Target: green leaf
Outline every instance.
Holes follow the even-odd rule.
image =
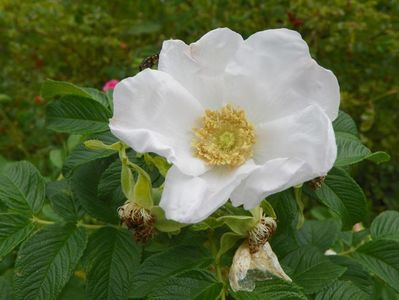
[[[13,290],[12,284],[9,279],[4,276],[0,276],[0,300],[10,300],[14,299]]]
[[[373,153],[365,146],[362,143],[357,137],[351,134],[344,132],[336,132],[337,154],[337,158],[334,166],[339,167],[350,165],[361,161],[367,159],[372,161],[376,163],[380,163],[388,161],[391,157],[386,153],[381,151]]]
[[[126,299],[128,291],[132,281],[133,274],[137,269],[140,262],[141,252],[140,248],[133,242],[131,233],[126,230],[120,230],[109,227],[103,228],[94,233],[90,238],[87,251],[88,259],[87,282],[87,294],[89,299],[111,299]]]
[[[246,292],[242,291],[238,292],[232,292],[233,298],[237,300],[262,300],[266,299],[281,300],[296,300],[301,299],[306,300],[307,298],[304,294],[301,288],[294,284],[283,280],[278,278],[272,278],[274,279],[258,282],[256,283],[256,287],[254,291],[250,292]]]
[[[129,296],[135,298],[140,298],[144,297],[159,287],[160,285],[171,277],[178,274],[202,265],[206,266],[210,264],[213,259],[197,247],[175,247],[160,253],[152,255],[143,262],[134,277],[133,284]]]
[[[84,282],[75,276],[72,276],[70,280],[66,285],[62,291],[62,292],[58,298],[58,300],[86,300],[85,293]]]
[[[351,134],[357,137],[358,136],[358,132],[356,124],[352,118],[346,113],[342,111],[339,111],[338,117],[334,120],[333,125],[334,131],[337,132],[343,132]]]
[[[121,187],[121,163],[119,159],[115,160],[117,161],[112,162],[106,170],[102,174],[98,186],[98,198],[104,198],[109,197],[115,201],[122,198],[122,201],[127,200],[123,193]]]
[[[354,224],[362,221],[366,219],[368,212],[367,202],[364,193],[358,185],[343,169],[333,168],[329,173],[321,187],[315,191],[315,193],[321,202],[338,214],[342,221],[344,229],[350,228]]]
[[[103,158],[108,157],[116,153],[114,150],[103,149],[95,150],[91,150],[86,147],[82,141],[80,144],[75,147],[75,148],[67,158],[64,163],[63,172],[65,176],[69,176],[76,168],[86,163],[99,159]],[[104,133],[96,135],[94,138],[109,144],[115,143],[118,140],[109,132]]]
[[[160,300],[184,300],[217,299],[223,287],[223,284],[215,280],[214,276],[209,272],[201,270],[191,270],[167,279],[156,289],[149,294],[149,299]]]
[[[296,203],[292,189],[288,189],[288,190],[275,194],[271,196],[267,199],[273,207],[277,217],[277,233],[283,233],[281,232],[291,231],[295,230],[298,222],[298,211]]]
[[[317,294],[315,300],[328,300],[332,299],[349,300],[362,300],[371,299],[369,294],[366,293],[360,289],[355,285],[352,284],[348,281],[344,281],[338,280],[327,288],[323,290]]]
[[[59,100],[57,100],[49,104],[47,111],[47,120],[49,129],[59,132],[64,132],[76,134],[90,134],[108,131],[108,121],[111,116],[111,112],[98,102],[88,98],[83,97],[66,95]]]
[[[53,225],[45,227],[42,231],[38,232],[23,244],[18,254],[15,273],[16,274],[15,283],[17,299],[55,299],[68,281],[79,261],[85,249],[87,237],[85,231],[81,228],[77,228],[71,224],[65,226]]]
[[[71,95],[92,99],[100,103],[105,107],[109,107],[107,96],[102,92],[98,90],[92,88],[88,88],[80,87],[71,83],[62,81],[46,80],[43,84],[41,88],[41,96],[46,99],[50,99],[56,96],[60,96]]]
[[[373,285],[372,279],[370,275],[358,262],[351,258],[344,256],[332,255],[328,258],[334,263],[340,265],[347,268],[344,274],[340,278],[340,280],[349,281],[360,289],[365,293],[370,295],[372,292],[372,283]]]
[[[323,252],[329,248],[330,248],[338,236],[338,233],[340,229],[340,225],[338,221],[333,219],[326,219],[328,220],[319,221],[311,220],[305,222],[303,226],[296,234],[296,239],[299,246],[313,245],[318,248]]]
[[[119,223],[119,218],[117,212],[117,208],[123,204],[123,199],[113,199],[104,195],[100,197],[98,193],[98,186],[103,173],[109,167],[109,162],[105,160],[98,160],[87,163],[76,168],[71,179],[73,193],[85,210],[87,212],[94,217],[105,222],[114,223]]]
[[[376,240],[367,243],[360,247],[353,253],[353,257],[368,270],[378,276],[399,293],[399,242],[395,241],[383,240]]]
[[[0,213],[0,259],[8,254],[31,234],[34,228],[34,226],[30,220],[22,215],[15,213]]]
[[[74,196],[71,188],[71,184],[70,180],[64,180],[60,181],[50,182],[47,185],[47,196],[49,199],[52,207],[56,213],[66,221],[75,221],[82,217],[84,213],[83,208]]]
[[[381,239],[394,240],[399,242],[399,212],[395,211],[385,211],[376,217],[373,221],[370,228],[370,232],[373,239]]]
[[[50,99],[56,96],[73,95],[82,97],[91,98],[91,94],[83,88],[80,87],[68,82],[59,81],[51,80],[47,79],[42,85],[41,90],[41,96],[46,99]]]
[[[0,176],[0,200],[6,204],[10,208],[19,211],[29,211],[37,214],[41,209],[44,203],[45,195],[45,181],[36,168],[31,163],[24,161],[8,164],[4,171]]]
[[[281,262],[292,270],[289,274],[293,282],[303,287],[306,294],[317,293],[329,284],[330,284],[345,272],[346,268],[332,263],[330,260],[314,247],[305,246],[307,247],[302,247],[287,255]]]

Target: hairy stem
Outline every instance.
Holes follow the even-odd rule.
[[[220,262],[220,258],[217,256],[218,250],[215,240],[214,231],[209,229],[208,234],[208,238],[212,254],[214,258],[214,264],[217,280],[223,284],[223,288],[220,294],[220,298],[221,300],[225,300],[226,298],[225,284],[222,273],[221,268]]]
[[[304,222],[304,204],[302,200],[302,187],[294,187],[295,198],[298,210],[298,218],[297,229],[301,228],[303,226]]]
[[[83,227],[89,229],[93,229],[93,230],[101,228],[108,226],[113,226],[115,225],[99,224],[87,224],[83,223],[80,221],[79,221],[75,224],[79,227]],[[41,219],[35,216],[33,216],[31,220],[34,223],[45,225],[49,225],[56,224],[56,222],[48,220]]]

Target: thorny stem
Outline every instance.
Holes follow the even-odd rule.
[[[208,237],[213,257],[215,258],[214,265],[216,273],[216,276],[219,282],[223,283],[223,288],[219,296],[221,300],[225,300],[226,298],[225,288],[225,284],[221,270],[220,262],[220,258],[217,255],[218,251],[217,246],[214,239],[214,234],[213,230],[209,230],[208,233]]]
[[[297,229],[301,228],[304,223],[304,204],[301,197],[302,195],[302,187],[294,187],[295,199],[297,204],[298,210],[298,214],[299,212],[298,218]]]

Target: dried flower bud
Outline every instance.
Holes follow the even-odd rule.
[[[270,217],[268,217],[262,216],[259,223],[249,232],[248,243],[251,255],[252,254],[258,252],[259,250],[268,240],[274,233],[276,229],[277,225],[274,219]]]
[[[290,282],[292,281],[281,267],[277,257],[271,248],[268,242],[267,242],[260,248],[258,252],[252,253],[246,240],[237,250],[234,256],[232,265],[230,269],[229,276],[230,285],[234,291],[253,291],[257,281],[269,280],[276,276]]]
[[[134,237],[136,241],[144,243],[151,239],[155,232],[155,226],[154,228],[155,221],[149,210],[139,206],[132,202],[126,202],[124,205],[118,208],[118,213],[122,224],[126,225],[128,229],[134,232]]]

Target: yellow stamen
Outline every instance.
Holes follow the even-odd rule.
[[[221,109],[216,111],[212,110],[206,110],[202,122],[202,127],[193,129],[196,137],[193,142],[194,154],[205,161],[209,164],[215,166],[226,166],[235,167],[244,163],[253,154],[252,147],[255,143],[255,131],[253,126],[246,118],[245,112],[241,109],[235,108],[231,105],[226,105]]]

